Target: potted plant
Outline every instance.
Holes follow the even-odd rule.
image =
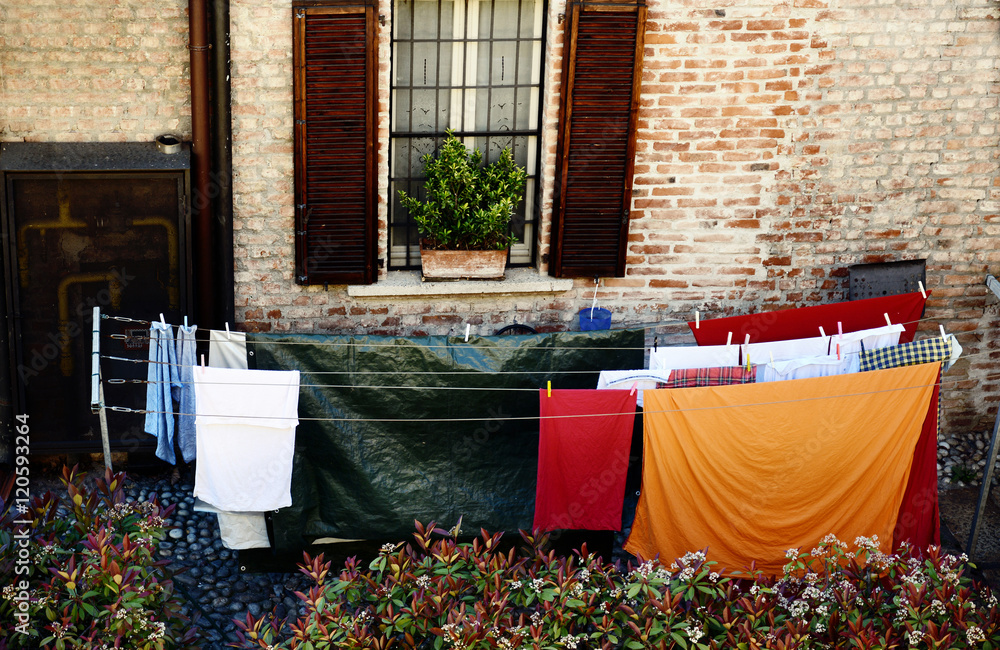
[[[417,224],[421,237],[421,262],[424,279],[502,279],[509,247],[517,240],[509,231],[513,211],[521,199],[526,179],[526,170],[516,164],[510,149],[504,149],[499,158],[490,165],[482,166],[482,156],[478,149],[470,150],[449,130],[436,156],[429,153],[422,158],[425,180],[423,201],[399,191],[401,202]]]

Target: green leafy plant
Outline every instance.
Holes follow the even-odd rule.
[[[429,154],[422,158],[425,181],[423,189],[425,199],[421,200],[399,191],[400,200],[418,226],[425,248],[459,250],[497,250],[507,248],[517,240],[510,232],[511,217],[523,194],[526,178],[526,170],[516,164],[510,149],[504,149],[499,158],[490,165],[481,166],[482,156],[478,149],[471,151],[449,130],[436,156]]]
[[[292,623],[267,615],[238,622],[240,633],[235,648],[309,650],[322,648],[537,649],[711,649],[930,648],[1000,648],[1000,612],[995,595],[966,576],[967,560],[931,549],[921,558],[902,548],[899,555],[882,554],[875,539],[857,538],[854,551],[831,535],[807,554],[792,548],[782,577],[766,577],[756,573],[722,576],[702,551],[689,553],[667,565],[652,560],[622,567],[602,562],[583,548],[572,557],[558,557],[547,549],[547,536],[521,533],[521,549],[503,545],[500,536],[484,532],[471,543],[459,543],[451,532],[417,522],[414,544],[387,544],[366,569],[351,558],[337,576],[323,557],[306,556],[301,569],[315,583],[308,591],[296,593],[307,613]]]
[[[173,506],[162,507],[155,496],[143,503],[126,500],[124,489],[125,474],[107,472],[89,491],[77,469],[64,468],[62,479],[69,499],[49,493],[33,497],[25,513],[3,517],[0,553],[0,582],[5,586],[0,605],[0,648],[91,649],[125,648],[133,650],[197,649],[197,628],[180,612],[180,605],[166,561],[156,559],[158,542],[163,538]]]

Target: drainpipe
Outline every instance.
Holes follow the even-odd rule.
[[[231,57],[230,42],[230,0],[211,0],[210,10],[212,70],[212,158],[217,190],[214,208],[216,301],[217,317],[225,323],[235,323],[234,257],[232,171]]]
[[[212,247],[212,223],[210,171],[211,157],[209,142],[210,135],[209,114],[209,76],[208,72],[209,50],[206,0],[189,0],[189,35],[192,127],[192,161],[194,184],[192,195],[192,206],[195,217],[194,238],[194,277],[196,281],[197,308],[196,317],[207,326],[214,324],[214,311]]]

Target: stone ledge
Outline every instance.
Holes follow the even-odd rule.
[[[347,287],[349,297],[368,298],[375,298],[405,296],[431,296],[542,293],[557,293],[571,290],[573,286],[573,279],[556,279],[529,268],[507,268],[503,281],[445,281],[423,282],[418,271],[393,271],[373,285],[351,285]]]

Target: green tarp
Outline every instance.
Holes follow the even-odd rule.
[[[272,515],[276,550],[288,551],[326,537],[355,539],[406,538],[412,533],[414,519],[450,527],[461,517],[464,531],[529,529],[532,521],[538,449],[538,390],[551,380],[553,388],[595,388],[599,370],[643,368],[643,330],[613,330],[513,336],[463,338],[438,336],[414,337],[248,334],[248,355],[259,369],[299,370],[303,373],[292,483],[293,505]]]

